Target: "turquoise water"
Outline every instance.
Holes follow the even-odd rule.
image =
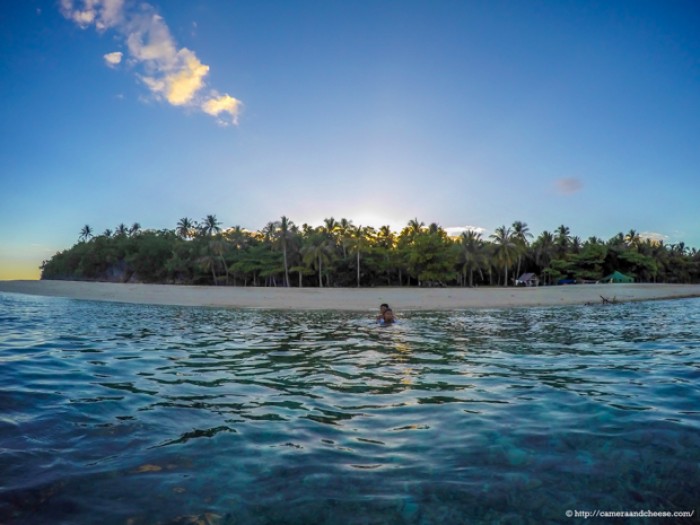
[[[603,510],[695,511],[694,518],[614,520],[618,523],[697,523],[700,497],[700,299],[603,306],[460,311],[448,313],[406,313],[396,326],[377,327],[367,314],[327,312],[286,312],[127,305],[0,294],[0,523],[59,523],[376,524],[531,523],[584,522],[583,518],[566,518],[566,511]]]

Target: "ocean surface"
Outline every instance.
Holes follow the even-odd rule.
[[[406,313],[393,304],[401,322],[385,328],[372,323],[373,304],[366,313],[270,311],[131,305],[0,294],[0,524],[334,524],[585,523],[582,512],[612,511],[695,512],[692,517],[616,519],[615,523],[697,523],[700,510],[700,299],[597,306]]]

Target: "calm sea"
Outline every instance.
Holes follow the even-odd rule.
[[[584,523],[581,512],[610,511],[694,512],[694,517],[617,519],[616,523],[696,523],[700,509],[700,299],[601,306],[458,311],[449,313],[404,313],[396,326],[378,327],[367,313],[261,311],[129,305],[0,294],[0,523],[213,524],[347,524]]]

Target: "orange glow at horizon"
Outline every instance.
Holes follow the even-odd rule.
[[[11,259],[0,256],[0,280],[40,280],[41,271],[35,261],[27,260],[18,260],[14,258]]]

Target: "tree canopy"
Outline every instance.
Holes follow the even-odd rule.
[[[123,223],[96,236],[88,224],[80,230],[78,243],[56,254],[41,265],[42,279],[86,280],[243,286],[510,286],[521,273],[535,273],[543,284],[555,284],[563,280],[585,282],[597,281],[617,270],[639,282],[700,283],[700,252],[681,243],[669,244],[642,237],[634,230],[616,235],[607,241],[594,236],[583,242],[562,224],[552,232],[544,231],[534,239],[526,223],[516,220],[511,227],[500,226],[487,240],[473,230],[452,238],[436,222],[427,226],[415,217],[399,233],[386,226],[377,229],[353,224],[351,220],[327,218],[321,226],[297,225],[286,216],[270,222],[260,231],[249,231],[237,226],[224,229],[215,215],[207,215],[200,223],[183,216],[172,230],[143,229],[138,222],[127,228]]]

